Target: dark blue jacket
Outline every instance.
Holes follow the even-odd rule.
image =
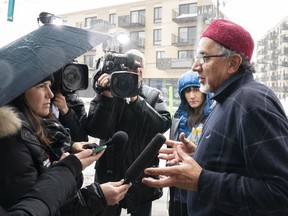
[[[188,103],[184,95],[184,90],[189,87],[196,87],[200,88],[200,84],[198,76],[198,72],[190,70],[181,75],[178,80],[178,92],[181,102],[172,119],[172,122],[170,130],[170,134],[169,138],[172,140],[176,140],[179,141],[179,134],[183,132],[185,133],[185,138],[192,137],[191,131],[192,133],[192,128],[187,125],[187,123],[189,116],[188,109],[192,109]],[[173,187],[170,187],[170,202],[175,202],[187,203],[187,190],[177,188]],[[213,100],[211,100],[212,95],[213,94],[209,93],[205,95],[205,106],[203,111],[201,121],[194,127],[197,128],[201,127],[206,120],[211,111],[211,107]],[[196,145],[195,140],[192,140]],[[177,212],[178,215],[182,212]]]
[[[216,106],[209,116],[204,127],[195,155],[195,159],[203,169],[200,175],[199,181],[198,192],[193,192],[189,193],[190,201],[189,215],[198,216],[225,216],[230,215],[245,216],[249,215],[258,216],[280,216],[288,215],[288,167],[287,163],[288,155],[288,121],[280,102],[270,88],[255,81],[251,73],[242,71],[225,81],[215,93],[214,98],[217,102]]]

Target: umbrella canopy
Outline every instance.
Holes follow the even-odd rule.
[[[110,36],[102,33],[82,29],[68,26],[59,26],[51,24],[46,24],[34,31],[1,48],[0,51],[0,79],[1,83],[0,88],[0,106],[1,106],[9,102],[29,88],[36,84],[45,78],[58,70],[78,57],[110,38]]]

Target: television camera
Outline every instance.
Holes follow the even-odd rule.
[[[138,74],[131,71],[141,67],[142,59],[136,55],[127,53],[125,54],[113,52],[106,52],[105,55],[98,59],[96,66],[96,71],[93,77],[92,82],[92,86],[94,90],[98,93],[100,93],[105,90],[110,90],[113,96],[122,98],[136,96],[138,91]],[[107,87],[102,87],[97,84],[97,81],[103,73],[111,74],[110,82]]]
[[[66,95],[70,93],[73,93],[79,90],[84,90],[88,88],[89,70],[87,65],[74,62],[67,64],[63,67],[54,73],[54,82],[52,86],[51,85],[51,90],[54,92],[59,92],[59,91],[64,95]]]

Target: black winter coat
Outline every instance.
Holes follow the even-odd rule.
[[[51,147],[51,148],[44,147],[38,140],[35,134],[31,129],[19,111],[17,116],[22,116],[18,120],[21,125],[21,129],[15,133],[11,133],[8,131],[7,133],[1,133],[0,140],[1,151],[0,152],[0,204],[4,209],[8,209],[16,203],[18,199],[29,191],[35,184],[41,175],[50,169],[53,156],[54,157],[61,156],[61,151],[67,149],[59,146],[56,148]],[[106,204],[104,196],[98,184],[95,183],[85,188],[78,190],[77,194],[75,193],[65,202],[61,208],[55,215],[96,215],[101,212]],[[5,123],[1,120],[1,127],[7,128],[11,128],[9,117]],[[63,134],[59,133],[55,137],[63,136]],[[80,196],[83,200],[78,200]]]
[[[0,207],[0,215],[15,216],[27,216],[36,215],[47,216],[54,215],[58,210],[63,203],[73,195],[76,191],[76,184],[75,177],[82,173],[82,165],[80,161],[73,155],[69,155],[64,159],[59,162],[56,166],[44,173],[43,173],[31,190],[19,199],[15,205],[14,205],[6,211]],[[62,187],[59,191],[54,189],[58,187]]]
[[[98,95],[91,101],[87,122],[87,130],[89,135],[100,138],[102,142],[112,137],[115,132],[119,131],[123,131],[127,133],[129,137],[128,143],[124,146],[120,146],[116,144],[109,146],[96,164],[96,170],[99,183],[119,180],[124,178],[125,172],[133,162],[157,133],[164,133],[170,128],[171,122],[171,118],[165,101],[161,92],[157,89],[143,85],[138,94],[138,99],[134,102],[128,104],[125,99],[119,98],[108,98],[102,95]],[[129,212],[137,211],[139,204],[157,199],[162,196],[162,190],[158,188],[151,188],[142,183],[140,178],[134,182],[125,197],[120,203],[121,207],[127,208]],[[159,159],[156,157],[149,166],[159,166]]]

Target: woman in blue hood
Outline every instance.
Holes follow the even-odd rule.
[[[174,114],[170,131],[170,140],[179,140],[179,133],[185,133],[185,137],[193,142],[197,145],[202,131],[203,124],[211,111],[211,106],[213,101],[210,98],[213,96],[209,93],[205,94],[199,91],[200,85],[198,75],[198,73],[190,70],[185,73],[181,75],[178,81],[178,91],[181,101],[181,102],[177,110]],[[169,214],[169,216],[174,216],[179,215],[184,216],[188,215],[187,210],[187,191],[185,190],[173,187],[170,187]]]

